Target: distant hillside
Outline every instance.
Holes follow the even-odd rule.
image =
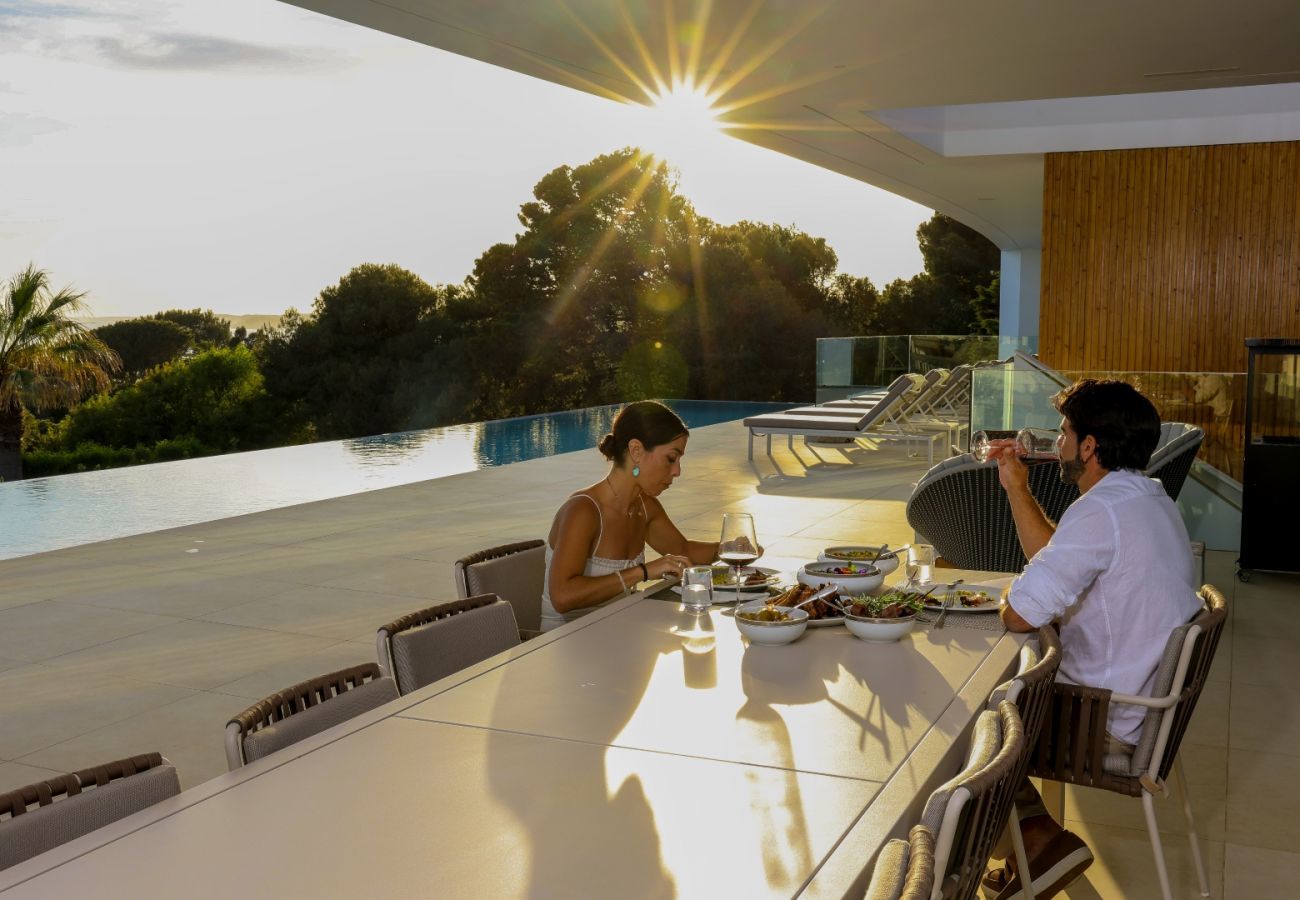
[[[281,315],[236,315],[220,313],[215,314],[220,318],[230,320],[232,330],[242,326],[250,333],[278,323],[281,319]],[[105,325],[140,317],[134,316],[92,316],[79,318],[80,322],[91,328],[97,328]]]

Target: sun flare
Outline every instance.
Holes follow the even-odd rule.
[[[720,135],[722,126],[714,105],[715,98],[702,88],[690,83],[677,83],[673,87],[658,94],[646,107],[646,150],[679,165],[696,155],[704,148],[716,142]]]

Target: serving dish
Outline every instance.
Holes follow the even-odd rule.
[[[771,622],[753,621],[741,617],[740,613],[755,613],[765,608],[767,604],[763,601],[745,603],[738,607],[735,619],[737,627],[741,633],[753,643],[768,645],[780,645],[790,643],[798,639],[808,627],[808,615],[804,610],[778,606],[774,608],[789,616],[789,621]]]
[[[872,565],[852,563],[840,563],[832,561],[809,563],[802,567],[798,575],[799,582],[814,587],[827,583],[837,584],[841,589],[841,593],[856,594],[871,592],[881,587],[884,577],[879,568]]]
[[[881,549],[881,546],[859,545],[845,545],[825,548],[819,555],[819,562],[848,562],[856,564],[865,563],[873,565],[880,570],[881,574],[886,576],[898,569],[899,559],[895,551],[886,549],[877,559],[873,559]]]
[[[914,612],[909,615],[892,618],[873,618],[846,613],[844,618],[846,626],[852,634],[865,641],[883,643],[897,641],[911,632],[917,620],[917,616]]]

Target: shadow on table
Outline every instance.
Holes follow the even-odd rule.
[[[662,656],[680,652],[686,661],[688,685],[704,688],[717,683],[711,635],[664,632],[656,638],[656,652],[615,657],[603,654],[584,661],[576,688],[618,686],[601,694],[604,703],[615,697],[619,703],[612,717],[606,705],[596,717],[602,725],[599,735],[585,735],[582,742],[570,742],[575,756],[599,759],[599,764],[563,767],[550,771],[539,765],[533,772],[536,790],[520,792],[514,771],[518,735],[490,732],[487,747],[494,799],[516,816],[530,844],[527,860],[514,863],[526,868],[526,896],[552,896],[585,879],[577,874],[599,870],[612,875],[638,897],[671,897],[679,894],[671,874],[663,864],[659,831],[640,778],[631,774],[610,794],[605,746],[613,743],[637,710]],[[526,701],[531,683],[520,681],[514,667],[505,665],[493,716],[511,720]],[[696,617],[682,612],[681,630],[695,625]],[[576,690],[572,702],[583,702]]]

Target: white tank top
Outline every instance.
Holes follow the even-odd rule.
[[[558,612],[554,607],[549,596],[549,579],[553,557],[553,550],[548,541],[545,547],[545,570],[541,606],[541,631],[546,632],[578,618],[621,598],[624,594],[619,594],[602,603],[564,613]],[[645,554],[644,550],[633,559],[615,559],[593,556],[587,560],[583,574],[588,577],[597,577],[620,572],[644,563]],[[596,506],[600,524],[597,538],[592,548],[599,548],[603,532],[603,514],[599,503],[587,494],[574,494],[587,498]],[[644,498],[641,498],[642,512],[645,518]]]

